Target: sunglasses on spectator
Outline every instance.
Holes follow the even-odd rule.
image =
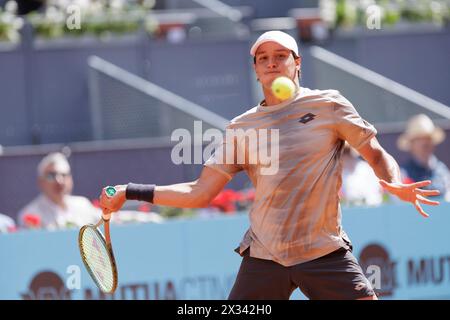
[[[57,177],[60,176],[65,179],[71,175],[70,173],[53,172],[49,172],[45,174],[44,173],[44,177],[47,181],[51,182],[56,181]]]

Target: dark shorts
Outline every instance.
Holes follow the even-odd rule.
[[[369,282],[351,251],[344,248],[340,248],[332,253],[311,261],[288,267],[283,266],[273,261],[249,257],[249,249],[245,252],[236,280],[228,299],[233,300],[255,300],[259,299],[276,300],[288,300],[293,292],[297,287],[310,299],[356,299],[369,297],[375,294]]]

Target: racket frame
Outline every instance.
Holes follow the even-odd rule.
[[[113,252],[110,236],[109,219],[104,221],[103,216],[96,225],[90,224],[84,226],[80,229],[78,238],[78,242],[81,258],[84,264],[86,269],[97,286],[103,293],[110,294],[114,293],[117,288],[118,282],[118,275],[116,261]],[[111,264],[112,271],[113,277],[113,288],[109,291],[104,291],[101,287],[99,283],[92,270],[86,261],[82,241],[83,234],[87,228],[91,228],[98,235],[108,254]],[[99,228],[103,223],[104,227],[105,235],[103,235]]]

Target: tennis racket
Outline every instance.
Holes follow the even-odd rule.
[[[118,282],[118,273],[111,243],[109,223],[111,214],[104,210],[102,217],[96,225],[89,224],[82,227],[79,232],[78,242],[81,258],[89,274],[99,289],[104,293],[111,294],[116,290]],[[105,191],[108,197],[112,197],[116,192],[115,187],[107,187]],[[103,223],[105,236],[101,233],[100,228]]]

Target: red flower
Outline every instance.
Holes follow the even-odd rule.
[[[221,192],[211,201],[210,206],[217,208],[221,211],[227,214],[232,214],[236,212],[236,211],[245,210],[251,202],[253,202],[255,198],[255,191],[252,187],[251,189],[240,191],[235,191],[231,189],[226,189]]]
[[[210,204],[211,206],[219,208],[221,211],[226,212],[232,212],[236,211],[236,207],[234,203],[239,197],[235,191],[230,189],[226,189],[221,192],[212,200]]]
[[[37,228],[41,227],[41,217],[37,215],[26,213],[23,217],[23,221],[25,225],[26,226],[32,228]]]
[[[95,200],[94,198],[91,202],[93,206],[97,208],[101,208],[99,199],[97,197]]]
[[[145,203],[144,203],[140,205],[139,204],[138,211],[143,212],[150,212],[150,210],[151,206],[149,204]]]

